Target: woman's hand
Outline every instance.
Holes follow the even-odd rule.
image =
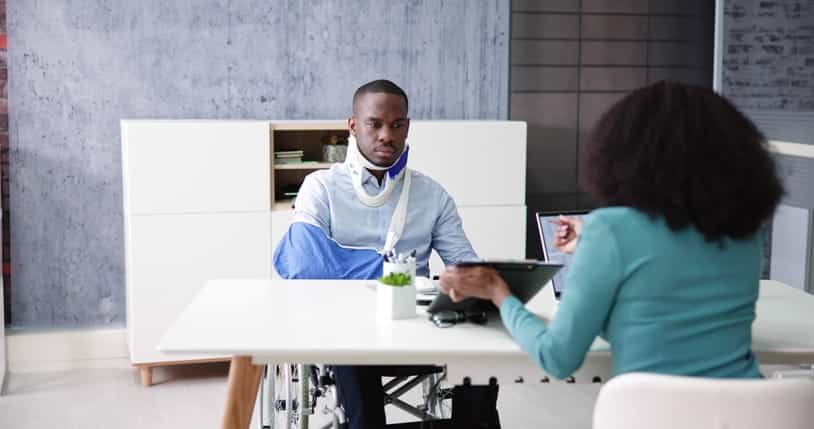
[[[554,243],[554,245],[560,252],[572,254],[575,250],[578,238],[583,224],[582,220],[576,218],[572,218],[561,215],[555,223],[558,225],[557,232]]]
[[[468,297],[474,297],[491,300],[498,308],[505,297],[511,295],[508,286],[495,269],[485,266],[470,266],[466,267],[450,266],[440,275],[440,285],[443,292],[449,295],[454,302],[458,302]]]

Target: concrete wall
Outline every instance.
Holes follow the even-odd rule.
[[[814,145],[814,0],[774,1],[746,0],[718,0],[723,2],[723,13],[721,37],[721,93],[725,95],[756,122],[770,139]]]
[[[186,1],[149,0],[129,1],[88,0],[9,0],[8,5],[10,100],[10,200],[12,265],[11,324],[15,327],[70,327],[125,324],[119,118],[343,118],[348,115],[352,90],[368,80],[386,76],[401,84],[411,97],[411,117],[425,119],[506,119],[508,112],[508,87],[509,0],[318,1],[216,0]]]

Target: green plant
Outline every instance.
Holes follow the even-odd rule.
[[[400,287],[412,284],[412,279],[410,275],[406,273],[402,272],[392,272],[387,275],[379,278],[379,282],[388,285],[396,287]]]

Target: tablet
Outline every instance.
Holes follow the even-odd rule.
[[[495,268],[508,285],[512,294],[525,304],[542,289],[545,285],[559,270],[563,266],[560,264],[534,260],[512,261],[490,261],[485,261],[459,263],[455,266],[489,266]],[[468,298],[456,303],[451,300],[448,295],[442,293],[437,296],[428,307],[427,312],[431,314],[444,310],[466,311],[471,310],[497,310],[491,301],[472,297]]]

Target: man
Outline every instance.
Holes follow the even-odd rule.
[[[410,123],[408,116],[408,99],[403,90],[389,80],[376,80],[361,86],[353,96],[353,114],[348,120],[350,138],[346,162],[326,170],[316,171],[305,178],[297,196],[292,224],[275,251],[275,268],[283,278],[370,279],[380,277],[382,270],[382,254],[393,249],[398,254],[416,252],[417,275],[428,276],[430,252],[435,248],[445,264],[475,260],[477,256],[466,237],[454,201],[439,184],[430,178],[408,168],[409,147],[406,142]],[[352,428],[379,428],[385,424],[381,377],[388,367],[336,367],[337,384]]]

